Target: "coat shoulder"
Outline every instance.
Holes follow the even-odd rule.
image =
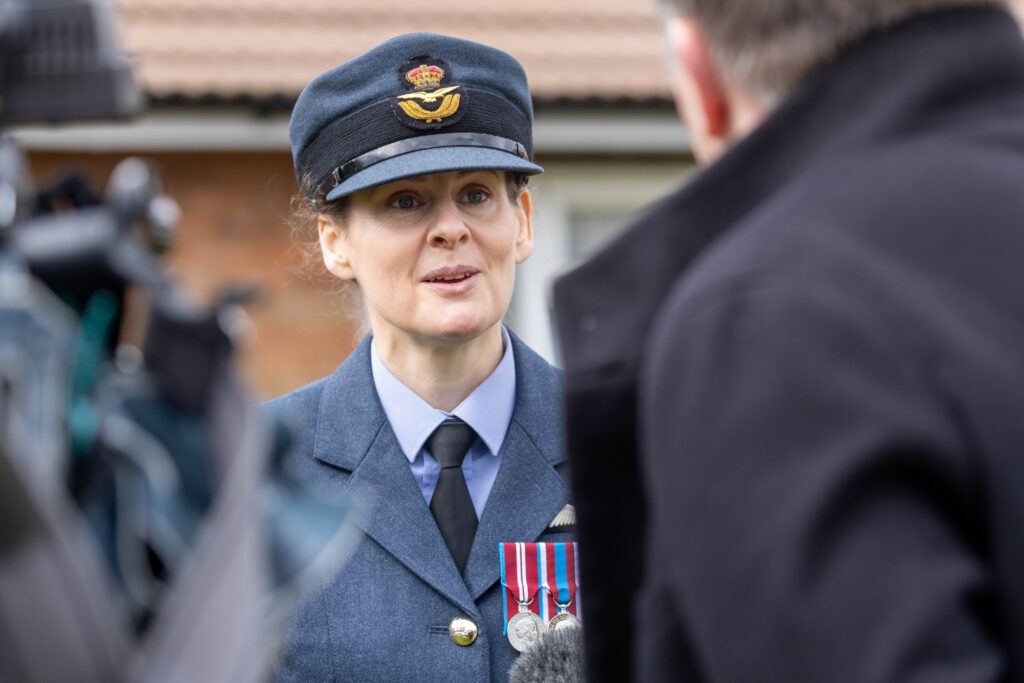
[[[261,409],[270,415],[283,420],[294,428],[304,427],[312,427],[315,423],[316,412],[328,378],[322,378],[293,391],[265,402],[261,405]]]
[[[563,386],[563,373],[540,356],[515,336],[511,336],[516,365],[516,407],[512,418],[524,431],[552,466],[565,462],[565,444]]]
[[[267,418],[283,426],[289,435],[293,452],[313,453],[319,407],[328,378],[323,378],[279,397],[263,403],[260,407]]]
[[[563,380],[563,372],[542,357],[521,340],[510,333],[513,343],[513,350],[518,376],[522,378],[528,389],[534,389],[547,395],[553,392],[557,395],[561,392]]]

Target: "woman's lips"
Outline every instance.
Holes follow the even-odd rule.
[[[456,266],[436,269],[428,273],[423,279],[423,283],[438,291],[451,294],[465,291],[471,288],[480,274],[477,269],[466,266]]]

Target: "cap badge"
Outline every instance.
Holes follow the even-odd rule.
[[[450,86],[429,93],[423,92],[415,92],[398,96],[399,101],[398,106],[411,118],[429,123],[440,122],[455,113],[458,109],[461,99],[461,94],[451,94],[461,86]],[[443,98],[440,105],[435,109],[427,109],[414,101],[409,101],[415,98],[427,104],[435,103],[439,98]]]
[[[440,128],[451,124],[461,118],[466,93],[461,91],[461,86],[446,84],[450,70],[442,60],[432,60],[427,57],[415,57],[400,69],[400,81],[404,89],[411,91],[396,96],[394,101],[396,114],[401,122],[414,128]]]
[[[411,70],[406,74],[406,78],[414,87],[415,91],[427,91],[439,87],[445,73],[443,69],[435,65],[423,64]]]

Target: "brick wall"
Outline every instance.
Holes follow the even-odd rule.
[[[216,153],[207,154],[189,153],[161,153],[142,155],[155,163],[163,175],[168,193],[180,204],[183,216],[174,246],[167,259],[168,269],[200,301],[209,301],[227,285],[251,283],[263,285],[266,296],[248,309],[255,333],[240,351],[241,371],[248,386],[261,397],[276,396],[330,373],[349,354],[355,343],[353,327],[339,310],[331,279],[326,274],[309,279],[293,272],[302,264],[289,225],[291,196],[297,191],[288,153]],[[123,155],[56,154],[36,152],[29,156],[35,177],[45,180],[70,163],[89,172],[97,186],[104,185],[111,169]]]

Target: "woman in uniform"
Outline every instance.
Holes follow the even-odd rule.
[[[434,34],[400,36],[315,78],[301,93],[291,117],[290,134],[296,171],[305,200],[313,207],[325,267],[361,300],[371,332],[332,375],[270,403],[294,429],[296,463],[305,478],[339,492],[369,492],[375,503],[361,524],[364,537],[343,570],[299,607],[279,665],[278,680],[503,680],[518,653],[502,632],[509,614],[498,544],[572,541],[558,373],[501,324],[513,290],[515,266],[530,256],[534,242],[527,177],[543,170],[532,162],[532,107],[524,71],[510,55],[484,45]]]

